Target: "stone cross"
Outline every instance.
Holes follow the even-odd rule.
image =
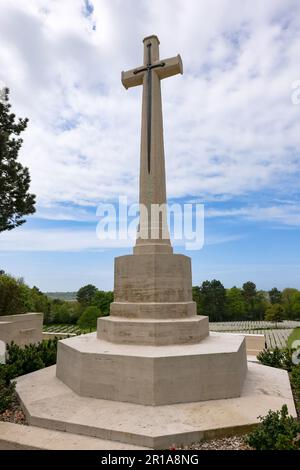
[[[167,224],[165,167],[161,91],[160,80],[183,72],[182,63],[179,55],[163,60],[159,60],[159,40],[156,35],[144,38],[144,62],[142,66],[122,73],[122,83],[126,89],[134,86],[143,85],[142,111],[141,140],[140,175],[139,201],[140,205],[140,221],[136,245],[133,253],[141,253],[172,252]],[[159,217],[150,214],[159,205],[161,209]]]

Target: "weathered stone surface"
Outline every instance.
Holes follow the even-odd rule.
[[[93,437],[48,429],[44,429],[34,426],[27,426],[6,422],[0,422],[0,450],[141,450],[146,448],[122,443],[116,441],[106,440]]]
[[[110,317],[120,317],[146,319],[174,319],[191,317],[196,315],[196,303],[192,301],[185,302],[113,302],[110,306]]]
[[[144,302],[168,302],[192,302],[192,289],[191,262],[189,257],[178,254],[153,254],[151,255],[127,255],[115,258],[114,296],[115,302]]]
[[[213,399],[235,397],[240,395],[247,370],[247,363],[244,336],[212,333],[200,342],[195,344],[160,346],[116,344],[102,340],[98,340],[95,333],[60,341],[58,345],[57,370],[57,377],[67,385],[79,395],[105,399],[150,405],[156,405]]]
[[[154,448],[168,448],[173,445],[178,446],[217,436],[226,436],[246,432],[259,422],[258,415],[265,416],[270,409],[278,410],[286,403],[290,413],[297,417],[287,371],[264,366],[258,364],[248,363],[248,371],[240,397],[160,406],[150,406],[84,397],[78,395],[60,381],[55,374],[55,366],[35,372],[17,379],[17,391],[23,404],[28,420],[31,425],[106,439],[117,441],[133,445]]]
[[[98,318],[97,337],[103,340],[121,344],[161,345],[182,344],[189,344],[198,343],[209,334],[209,330],[208,317],[195,315],[193,317],[181,319],[130,319],[115,317]]]
[[[4,341],[7,344],[13,342],[20,346],[24,346],[31,343],[36,343],[42,341],[42,337],[43,313],[28,313],[26,314],[22,314],[2,316],[0,318],[0,340]]]

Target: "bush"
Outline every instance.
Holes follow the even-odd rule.
[[[264,365],[270,366],[272,367],[284,369],[289,371],[292,370],[293,365],[292,358],[292,351],[289,349],[282,349],[276,348],[272,350],[266,350],[266,349],[262,351],[258,354],[257,359]]]
[[[97,318],[102,315],[101,314],[100,310],[96,307],[94,306],[90,306],[85,309],[83,313],[80,317],[78,321],[78,326],[83,329],[91,329],[96,327],[97,325]]]
[[[300,401],[300,365],[298,365],[293,367],[290,377],[291,378],[291,382],[295,396],[297,401]]]
[[[300,425],[293,417],[288,415],[288,409],[286,405],[283,405],[281,411],[269,411],[266,417],[259,417],[261,422],[253,432],[248,437],[246,441],[250,446],[257,450],[298,450],[300,447]]]
[[[2,413],[12,405],[15,398],[15,383],[11,383],[7,384],[4,380],[0,379],[0,413]]]
[[[0,365],[0,379],[7,384],[16,377],[56,364],[57,339],[52,340],[46,340],[39,343],[37,345],[33,344],[27,345],[23,348],[12,343],[7,347],[7,354],[8,358],[6,364]]]

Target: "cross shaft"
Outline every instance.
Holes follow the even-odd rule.
[[[144,65],[122,73],[122,83],[126,89],[131,87],[143,85],[142,112],[141,147],[140,172],[140,226],[135,250],[142,252],[150,252],[147,250],[161,250],[170,252],[171,248],[166,218],[166,214],[162,214],[159,221],[154,220],[151,213],[153,205],[166,206],[166,191],[162,112],[161,91],[160,80],[182,72],[182,64],[180,55],[163,60],[159,60],[159,39],[155,36],[150,36],[144,39]],[[147,215],[142,214],[143,207],[147,209]]]
[[[136,74],[144,72],[147,72],[147,150],[148,174],[151,170],[151,138],[152,104],[152,86],[151,73],[152,69],[165,66],[164,62],[157,64],[152,64],[151,59],[151,42],[147,44],[148,56],[148,61],[147,66],[141,69],[137,69],[132,73]]]

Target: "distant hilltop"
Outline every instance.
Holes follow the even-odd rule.
[[[76,299],[77,292],[46,292],[45,295],[51,299],[58,299],[66,301],[75,301]]]

